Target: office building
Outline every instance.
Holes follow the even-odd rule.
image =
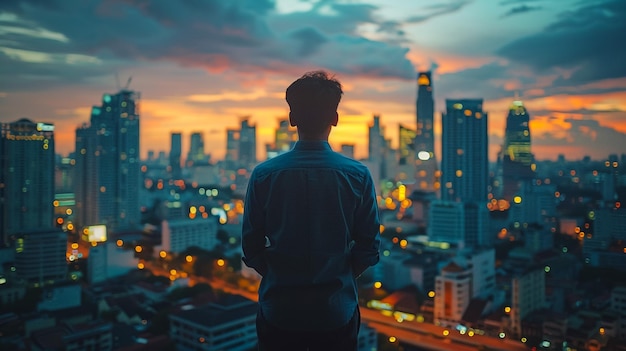
[[[534,158],[531,152],[531,138],[529,126],[529,115],[522,102],[515,100],[510,107],[506,122],[505,137],[503,148],[502,163],[502,176],[503,186],[502,197],[510,202],[518,193],[521,187],[521,183],[530,183],[535,177],[535,171]]]
[[[182,177],[181,159],[182,151],[182,134],[174,131],[171,135],[171,144],[169,156],[169,162],[170,172],[173,179],[181,179]]]
[[[399,125],[399,133],[398,162],[397,160],[398,168],[398,174],[395,175],[395,179],[400,180],[413,182],[413,176],[415,173],[415,164],[416,158],[415,145],[414,145],[416,133],[414,130],[402,125]]]
[[[434,133],[433,129],[434,121],[434,106],[432,76],[431,71],[418,73],[417,83],[418,87],[416,105],[416,109],[417,125],[415,141],[416,163],[416,172],[415,174],[416,188],[423,191],[434,191],[439,189],[439,184],[437,168],[437,160],[434,147]]]
[[[469,304],[472,297],[471,285],[472,281],[471,270],[462,267],[454,262],[451,262],[442,269],[440,274],[435,279],[434,317],[435,324],[450,327],[456,326],[461,320],[464,312]]]
[[[239,129],[226,129],[227,137],[225,161],[226,167],[231,170],[234,170],[240,168],[251,169],[255,166],[257,161],[256,154],[256,126],[249,124],[249,117],[242,117]]]
[[[196,218],[192,219],[188,218],[170,219],[162,221],[162,240],[161,249],[167,252],[178,253],[185,251],[188,248],[194,246],[210,251],[218,244],[217,237],[217,221],[215,217],[209,215],[209,218]]]
[[[266,144],[266,155],[268,159],[275,157],[292,149],[293,146],[298,139],[297,136],[297,131],[295,127],[291,127],[288,119],[279,119],[279,125],[274,134],[274,140],[273,144]]]
[[[56,283],[66,280],[67,272],[66,252],[67,248],[67,237],[65,233],[59,229],[54,228],[45,230],[44,229],[25,231],[15,235],[15,265],[17,278],[35,286],[47,285]]]
[[[51,229],[54,225],[54,208],[55,164],[54,125],[46,123],[36,123],[27,119],[21,119],[13,123],[1,123],[0,148],[0,200],[0,231],[3,235],[4,244],[9,244],[12,235],[42,229]]]
[[[196,165],[199,165],[203,163],[207,163],[208,160],[205,154],[203,134],[200,132],[193,132],[190,137],[190,146],[189,151],[187,155],[187,163],[186,161],[188,167]]]
[[[448,243],[454,248],[467,248],[490,247],[493,243],[493,239],[489,235],[489,214],[487,208],[483,205],[472,202],[465,203],[437,200],[430,203],[429,214],[429,223],[427,230],[429,240],[435,242],[443,242]]]
[[[460,99],[456,100],[446,100],[446,112],[442,114],[442,129],[441,200],[466,202],[473,201],[480,203],[486,202],[488,198],[488,136],[487,132],[488,116],[483,110],[483,99]]]
[[[140,151],[139,136],[140,122],[138,105],[139,93],[122,89],[118,94],[103,94],[102,105],[92,107],[90,124],[85,124],[76,130],[76,209],[78,213],[77,220],[80,227],[95,224],[104,224],[112,231],[140,226],[139,190],[140,184]]]
[[[543,267],[535,267],[521,274],[519,274],[512,279],[511,294],[510,318],[511,324],[511,329],[516,337],[522,337],[522,320],[532,312],[546,307],[545,288],[545,272]]]
[[[252,350],[257,344],[257,338],[255,322],[258,307],[256,303],[238,295],[224,294],[219,300],[200,307],[189,305],[183,306],[180,310],[170,313],[170,338],[175,344],[177,349],[182,351],[189,350],[204,350],[208,351],[217,350],[242,351]]]
[[[387,156],[387,145],[384,136],[384,128],[380,126],[380,115],[374,115],[372,124],[368,127],[368,160],[372,168],[372,174],[377,174],[379,180],[387,178],[385,161]]]

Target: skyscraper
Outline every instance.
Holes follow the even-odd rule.
[[[383,179],[387,177],[385,160],[386,158],[386,142],[384,138],[384,128],[381,127],[380,122],[380,115],[374,115],[372,124],[368,130],[369,143],[368,144],[368,153],[369,161],[375,169],[372,173],[377,174],[379,179]]]
[[[173,179],[180,179],[182,176],[181,164],[182,146],[182,137],[181,133],[173,132],[171,135],[171,145],[169,157],[169,161],[170,171]]]
[[[190,137],[190,146],[189,151],[187,157],[187,164],[190,165],[199,164],[207,160],[204,149],[204,143],[203,136],[201,132],[193,132]]]
[[[412,179],[412,175],[415,173],[415,164],[416,156],[414,143],[416,134],[415,130],[406,127],[402,125],[399,125],[399,145],[398,149],[399,155],[398,162],[399,170],[396,176],[397,179],[402,180]]]
[[[0,139],[0,228],[5,244],[9,242],[9,238],[14,234],[36,230],[54,228],[54,182],[55,166],[54,125],[45,123],[36,123],[27,119],[21,119],[11,123],[2,123]]]
[[[250,168],[257,164],[256,151],[256,126],[250,124],[248,116],[241,119],[241,126],[239,138],[239,165],[246,168]]]
[[[416,170],[415,177],[417,188],[426,191],[436,191],[439,187],[439,183],[437,179],[437,161],[434,148],[434,132],[433,134],[434,108],[433,89],[431,77],[431,71],[419,72],[417,81],[418,87],[416,106],[417,127],[415,141],[416,163]]]
[[[502,159],[502,172],[503,190],[502,197],[510,202],[520,189],[522,183],[530,181],[534,178],[534,159],[531,150],[531,137],[529,127],[529,116],[521,101],[514,101],[510,107],[507,118]]]
[[[488,115],[482,109],[483,99],[460,99],[458,100],[446,100],[446,113],[442,113],[442,154],[441,199],[451,201],[470,202],[474,201],[479,203],[487,201],[488,186],[488,144],[487,123]]]
[[[102,106],[92,106],[91,123],[84,125],[76,130],[76,199],[79,225],[84,226],[96,224],[106,224],[109,230],[131,228],[140,225],[139,193],[140,175],[140,161],[139,134],[140,123],[138,102],[140,95],[136,92],[123,90],[115,94],[103,94]]]

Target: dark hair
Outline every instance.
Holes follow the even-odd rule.
[[[291,113],[299,129],[307,132],[314,133],[321,131],[328,127],[334,119],[337,108],[343,93],[341,83],[333,77],[329,76],[327,72],[323,71],[314,71],[306,73],[300,78],[293,82],[286,90],[286,100],[290,108]]]

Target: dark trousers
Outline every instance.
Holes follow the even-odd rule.
[[[258,339],[259,351],[345,351],[358,350],[358,332],[360,328],[360,311],[358,305],[351,320],[344,326],[334,330],[328,331],[296,331],[280,329],[272,325],[265,320],[260,310],[257,314],[256,325]]]

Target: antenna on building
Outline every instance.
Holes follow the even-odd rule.
[[[124,90],[128,90],[130,84],[132,80],[132,76],[129,76],[129,77],[126,84],[124,88]]]

